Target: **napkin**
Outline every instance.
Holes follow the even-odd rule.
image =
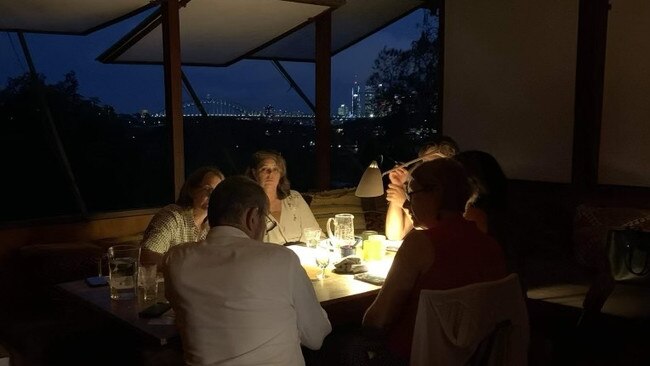
[[[351,255],[343,258],[338,262],[334,264],[335,270],[334,268],[333,272],[341,274],[351,274],[365,272],[367,271],[367,267],[363,264],[361,264],[361,259],[355,255]]]

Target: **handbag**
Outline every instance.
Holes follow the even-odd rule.
[[[612,276],[617,281],[644,284],[650,285],[650,232],[641,231],[640,229],[628,228],[610,230],[608,234],[608,246],[607,250]]]

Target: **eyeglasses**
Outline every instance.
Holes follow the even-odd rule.
[[[273,230],[277,225],[277,224],[267,213],[266,216],[266,233],[267,233]]]

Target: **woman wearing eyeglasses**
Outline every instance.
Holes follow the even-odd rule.
[[[286,162],[280,154],[274,151],[259,151],[253,154],[250,164],[245,174],[259,183],[269,198],[270,206],[270,213],[267,219],[267,232],[264,237],[265,242],[280,244],[285,244],[293,242],[304,241],[303,234],[303,229],[311,227],[318,228],[318,224],[308,205],[299,192],[291,190],[287,174]]]
[[[167,205],[154,215],[144,233],[142,243],[141,262],[161,264],[163,255],[168,251],[171,246],[188,242],[194,242],[205,239],[209,228],[207,220],[207,211],[210,194],[215,187],[223,180],[224,176],[219,169],[212,167],[202,167],[193,172],[184,183],[175,204]]]
[[[465,171],[458,162],[447,158],[441,158],[422,164],[413,171],[406,190],[407,199],[403,206],[411,218],[415,229],[408,234],[396,255],[393,264],[382,288],[374,303],[366,311],[363,321],[363,326],[386,331],[386,345],[390,352],[387,356],[406,363],[410,355],[411,344],[420,291],[424,289],[445,290],[480,282],[499,280],[507,275],[504,255],[498,243],[492,238],[478,229],[475,223],[464,219],[463,214],[471,191]]]

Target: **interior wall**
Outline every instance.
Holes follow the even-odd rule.
[[[578,0],[451,0],[445,2],[444,98],[443,111],[444,133],[455,139],[463,150],[477,149],[489,152],[497,158],[509,178],[567,183],[571,181],[571,169],[574,111],[578,10]]]
[[[605,70],[604,94],[600,149],[598,183],[603,184],[641,186],[650,187],[650,0],[614,0],[608,18],[608,29]]]

